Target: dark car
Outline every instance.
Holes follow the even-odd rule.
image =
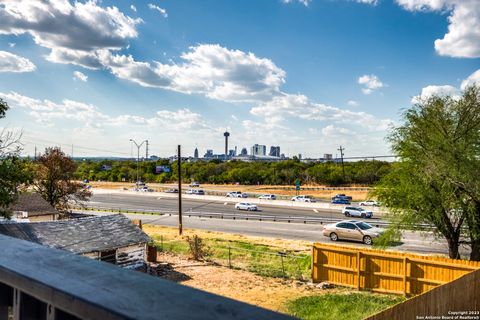
[[[349,204],[351,203],[349,199],[345,197],[333,197],[331,201],[332,204]]]

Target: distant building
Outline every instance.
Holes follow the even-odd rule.
[[[331,154],[327,154],[327,153],[323,155],[323,159],[326,161],[332,161],[333,159],[333,155]]]
[[[281,153],[280,152],[280,146],[271,146],[269,154],[269,156],[274,157],[280,157]]]
[[[236,156],[236,154],[235,150],[229,150],[228,154],[228,158],[231,158]]]
[[[248,152],[246,148],[242,148],[240,155],[241,156],[247,156],[248,154]]]
[[[102,164],[101,171],[108,171],[112,170],[112,166],[110,165],[108,165],[104,164],[103,166]]]
[[[198,158],[199,156],[198,148],[195,148],[194,153],[194,158]]]
[[[251,147],[251,155],[256,156],[266,156],[266,146],[264,145],[260,145],[256,144]]]
[[[214,157],[213,150],[209,149],[208,149],[205,154],[204,157],[205,158],[212,158]]]

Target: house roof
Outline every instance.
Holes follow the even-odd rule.
[[[121,214],[113,214],[115,215],[97,216],[77,219],[42,222],[22,223],[0,223],[0,233],[9,236],[55,248],[67,250],[77,254],[110,250],[136,244],[149,242],[150,238],[137,226],[132,223],[128,218]]]
[[[24,211],[28,212],[29,216],[50,215],[55,214],[59,214],[46,200],[42,198],[40,194],[36,193],[19,193],[17,200],[9,207],[13,211]]]

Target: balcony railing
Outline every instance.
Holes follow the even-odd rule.
[[[248,319],[291,319],[290,317],[240,302],[184,286],[138,272],[122,269],[113,265],[79,256],[62,250],[54,249],[6,236],[0,235],[0,320],[15,319],[44,319],[48,320],[79,319]]]

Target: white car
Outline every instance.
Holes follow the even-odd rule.
[[[258,199],[271,200],[276,200],[276,196],[272,194],[263,194],[265,195],[261,195]]]
[[[291,198],[291,201],[306,202],[315,202],[317,201],[310,196],[306,195],[298,195],[300,196],[295,196]]]
[[[379,201],[373,200],[365,200],[367,201],[360,202],[360,206],[376,206],[376,207],[380,206],[378,202]]]
[[[200,186],[199,182],[191,182],[189,186],[192,187],[200,187]]]
[[[238,203],[235,205],[235,209],[240,210],[255,211],[259,210],[258,209],[257,205],[250,203],[240,202],[242,203]]]
[[[347,217],[351,217],[372,218],[373,214],[372,211],[368,211],[360,207],[346,206],[342,211],[343,214]]]
[[[246,198],[249,196],[245,193],[243,193],[239,191],[233,191],[235,192],[230,192],[226,194],[226,197],[239,198]]]

